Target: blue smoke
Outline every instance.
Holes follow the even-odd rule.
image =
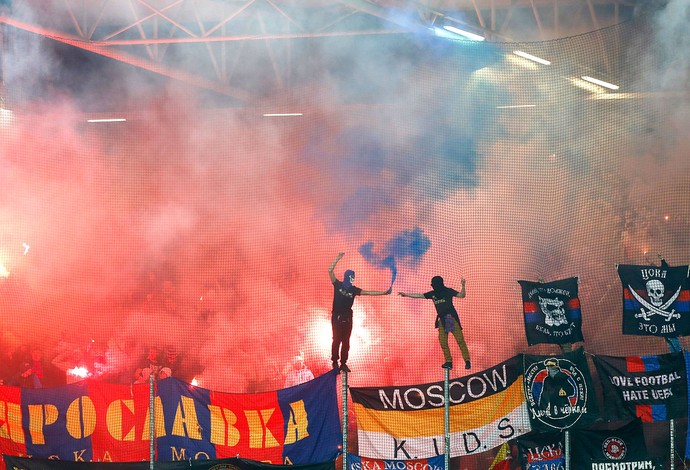
[[[403,230],[386,242],[382,250],[377,253],[374,250],[374,242],[367,242],[360,246],[359,252],[369,263],[378,268],[391,269],[391,288],[397,276],[397,262],[409,262],[413,267],[417,265],[421,258],[431,245],[430,239],[426,236],[420,228],[417,227],[412,230]]]

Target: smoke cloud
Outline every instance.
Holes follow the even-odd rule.
[[[210,106],[209,94],[125,68],[108,67],[109,80],[92,64],[70,63],[44,41],[12,31],[3,72],[13,119],[0,121],[0,308],[5,319],[1,346],[10,352],[23,343],[42,346],[51,357],[62,347],[95,344],[110,357],[120,358],[114,367],[127,380],[148,346],[176,346],[185,358],[185,371],[204,387],[233,393],[281,389],[285,370],[300,351],[316,376],[330,368],[330,311],[333,293],[327,268],[339,251],[347,253],[335,270],[355,269],[360,288],[384,290],[395,281],[397,291],[426,292],[433,275],[442,275],[450,288],[467,280],[467,297],[456,302],[474,368],[488,367],[526,349],[518,281],[579,276],[585,345],[590,352],[615,355],[665,353],[663,339],[621,336],[621,290],[614,265],[657,263],[659,253],[672,265],[688,264],[690,218],[687,97],[677,98],[686,91],[688,64],[668,53],[686,43],[687,1],[672,1],[659,14],[651,51],[667,50],[661,69],[623,64],[610,72],[647,91],[652,72],[662,70],[661,91],[674,93],[674,111],[661,115],[670,95],[624,100],[595,99],[569,82],[570,68],[603,60],[598,36],[531,45],[554,62],[551,68],[526,68],[509,59],[515,44],[472,46],[402,38],[325,41],[295,50],[313,76],[285,94],[255,97],[243,107]],[[350,386],[432,382],[441,379],[443,358],[433,324],[436,312],[431,302],[390,295],[355,299]],[[85,104],[123,112],[125,123],[86,123]],[[304,112],[297,118],[266,118],[262,113],[276,103]],[[270,76],[273,69],[268,64],[242,72],[248,76]],[[556,352],[553,345],[532,346],[534,354]],[[65,84],[82,74],[91,78],[77,86]],[[619,29],[623,39],[635,36],[637,29]],[[637,48],[628,55],[651,52]]]

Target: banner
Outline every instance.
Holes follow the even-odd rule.
[[[510,452],[510,445],[506,442],[504,442],[499,449],[490,466],[487,470],[510,470],[512,459]]]
[[[639,418],[644,422],[666,421],[687,416],[688,394],[685,359],[682,352],[659,355],[617,357],[597,355],[592,357],[602,385],[605,408],[605,418],[610,421],[620,420],[624,421]]]
[[[581,312],[578,294],[578,277],[573,277],[567,279],[545,283],[541,283],[521,280],[517,282],[521,285],[525,330],[528,344],[533,345],[542,343],[561,344],[579,342],[583,342]]]
[[[669,267],[618,265],[618,273],[623,287],[623,334],[671,337],[686,336],[690,331],[690,297],[689,266]]]
[[[565,470],[565,446],[564,433],[559,431],[547,432],[523,436],[517,439],[518,450],[520,462],[523,470]]]
[[[409,460],[390,460],[374,459],[348,453],[347,460],[348,470],[444,470],[445,466],[445,457],[442,455],[425,459]]]
[[[158,470],[292,470],[333,470],[334,465],[333,461],[304,465],[282,465],[268,464],[240,458],[230,458],[226,459],[180,461],[176,462],[156,462],[154,467]],[[26,458],[2,455],[7,468],[15,470],[66,470],[70,469],[93,470],[150,470],[150,463],[146,461],[121,463],[105,462],[71,462],[60,460]]]
[[[336,391],[336,371],[332,371],[301,385],[278,391],[255,394],[230,394],[211,391],[170,378],[158,381],[154,405],[157,461],[183,461],[216,459],[240,455],[259,461],[280,464],[306,464],[334,460],[338,454],[342,439]],[[80,462],[98,461],[115,462],[148,460],[150,452],[150,400],[148,384],[122,385],[85,381],[51,389],[22,389],[0,385],[0,452],[4,454]]]
[[[618,465],[617,468],[654,468],[654,462],[648,458],[644,436],[642,423],[639,419],[634,421],[620,428],[612,430],[596,430],[574,429],[570,431],[571,443],[571,453],[569,457],[571,462],[571,469],[586,469],[613,468],[612,465],[626,463],[622,465]],[[626,462],[635,462],[638,466],[632,466]]]
[[[596,417],[595,402],[595,394],[583,349],[579,348],[575,351],[558,356],[546,356],[524,355],[524,375],[523,380],[530,420],[533,429],[541,431],[548,431],[556,429],[566,429],[576,424],[583,425],[593,422]]]
[[[360,455],[375,459],[408,460],[430,458],[444,453],[444,382],[438,382],[429,384],[395,387],[350,388],[358,431],[358,445]],[[530,427],[521,380],[519,358],[517,356],[484,371],[452,380],[449,384],[450,426],[450,457],[479,453],[499,446],[503,443],[529,431]]]

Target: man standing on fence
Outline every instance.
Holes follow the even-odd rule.
[[[338,280],[333,272],[339,260],[345,255],[341,251],[329,267],[329,275],[334,288],[334,294],[332,310],[332,328],[333,332],[332,353],[332,365],[334,369],[339,369],[345,372],[351,372],[346,363],[348,359],[350,344],[350,340],[353,324],[353,312],[352,308],[356,296],[361,295],[389,295],[392,291],[392,287],[385,291],[366,291],[353,285],[355,273],[349,269],[345,271],[343,281]],[[338,366],[338,359],[340,359],[340,366]]]
[[[471,366],[469,352],[464,338],[458,314],[453,304],[453,297],[464,298],[466,294],[465,283],[465,278],[461,279],[461,290],[459,291],[445,286],[442,276],[434,276],[431,281],[432,290],[423,294],[417,293],[407,293],[399,292],[400,296],[404,297],[433,299],[437,314],[435,322],[435,326],[438,330],[439,341],[445,357],[445,362],[442,367],[448,369],[452,369],[452,357],[448,343],[448,332],[452,333],[456,340],[465,361],[465,368],[470,370]]]

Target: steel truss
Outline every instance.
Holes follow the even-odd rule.
[[[298,81],[301,63],[317,56],[314,40],[344,39],[360,36],[385,36],[424,32],[433,26],[451,24],[496,41],[535,41],[576,34],[618,23],[634,16],[645,2],[638,0],[442,0],[435,1],[299,0],[13,0],[0,0],[0,22],[5,24],[5,41],[12,29],[33,33],[203,89],[245,102],[264,92],[288,89]],[[248,71],[263,70],[260,77],[252,77]]]

